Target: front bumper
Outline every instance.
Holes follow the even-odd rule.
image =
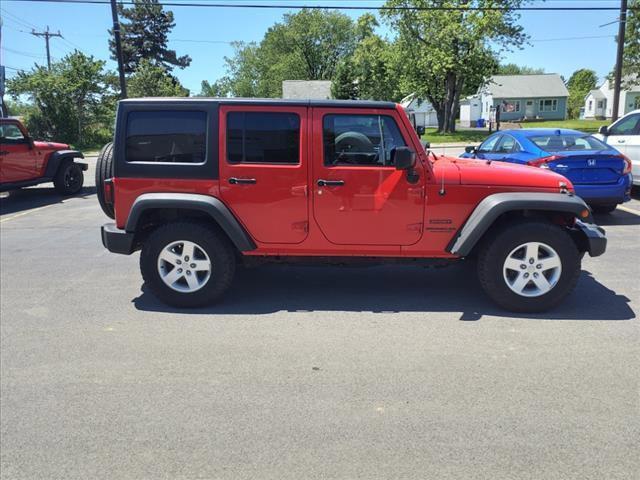
[[[120,254],[129,255],[135,250],[134,245],[134,234],[121,229],[118,229],[114,223],[106,223],[101,228],[101,235],[103,246],[111,252]]]
[[[587,251],[591,257],[601,256],[606,251],[607,241],[604,229],[594,224],[585,223],[577,219],[575,222],[574,230],[578,235],[578,241],[580,241],[585,251]]]

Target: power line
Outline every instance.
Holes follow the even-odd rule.
[[[47,58],[42,55],[31,52],[26,52],[9,48],[7,47],[2,47],[3,50],[9,52],[19,55],[33,58],[42,59]]]
[[[316,5],[294,4],[244,4],[228,3],[170,2],[159,2],[160,6],[175,7],[223,8],[246,9],[307,9],[322,10],[326,9],[339,10],[355,10],[360,11],[364,10],[385,11],[505,11],[618,11],[619,7],[611,6],[535,6],[510,7],[498,6],[485,7],[463,6],[443,6],[421,7],[401,6],[391,7],[375,5]],[[85,4],[90,5],[110,5],[110,0],[4,0],[6,1],[36,3]],[[117,2],[123,5],[136,5],[132,0]],[[640,7],[628,7],[628,10],[636,10],[640,11]]]

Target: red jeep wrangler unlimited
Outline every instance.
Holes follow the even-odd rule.
[[[80,191],[83,185],[84,176],[83,171],[87,170],[87,164],[75,162],[75,158],[84,158],[81,152],[69,149],[69,145],[60,143],[34,141],[28,134],[27,130],[19,120],[10,118],[0,118],[0,192],[53,181],[55,189],[62,195],[71,195]]]
[[[359,101],[304,101],[194,98],[190,99],[138,99],[119,102],[115,139],[101,150],[96,175],[99,201],[105,213],[116,220],[101,227],[103,245],[114,253],[129,254],[140,249],[140,268],[145,282],[162,301],[175,306],[196,307],[219,300],[232,281],[236,265],[260,262],[404,262],[444,263],[475,257],[481,286],[497,304],[514,311],[540,311],[552,307],[570,292],[577,282],[584,252],[596,257],[606,250],[605,232],[594,224],[588,206],[573,194],[573,186],[562,176],[533,167],[436,156],[423,148],[403,109],[394,103]]]

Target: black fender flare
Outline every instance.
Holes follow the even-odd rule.
[[[136,232],[140,218],[145,211],[152,209],[172,208],[190,210],[194,210],[208,214],[214,222],[219,225],[239,251],[248,251],[255,250],[257,246],[243,227],[224,203],[217,198],[206,195],[181,193],[147,193],[139,196],[133,203],[125,226],[125,231],[132,233]]]
[[[570,214],[589,223],[593,223],[589,209],[582,199],[572,195],[561,193],[514,192],[493,194],[483,199],[476,207],[462,227],[447,246],[447,251],[455,255],[464,256],[468,255],[485,233],[502,214],[512,211],[526,211],[531,212],[540,211]],[[583,216],[585,209],[588,213],[587,217]]]
[[[79,151],[73,150],[61,150],[55,151],[49,156],[45,172],[45,177],[52,178],[56,175],[59,167],[63,162],[68,161],[72,161],[77,158],[83,159],[84,157],[83,153]],[[78,162],[82,167],[83,170],[87,170],[87,164]]]

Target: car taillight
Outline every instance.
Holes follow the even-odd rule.
[[[624,154],[620,154],[619,157],[623,159],[625,165],[623,169],[623,174],[627,174],[631,173],[632,169],[632,163],[630,159],[626,156]]]
[[[558,155],[554,155],[546,157],[545,157],[534,160],[527,162],[527,165],[544,168],[550,168],[545,164],[552,162],[560,160],[565,157]]]
[[[106,179],[104,182],[104,194],[105,202],[108,204],[113,205],[114,193],[114,188],[112,179]]]

